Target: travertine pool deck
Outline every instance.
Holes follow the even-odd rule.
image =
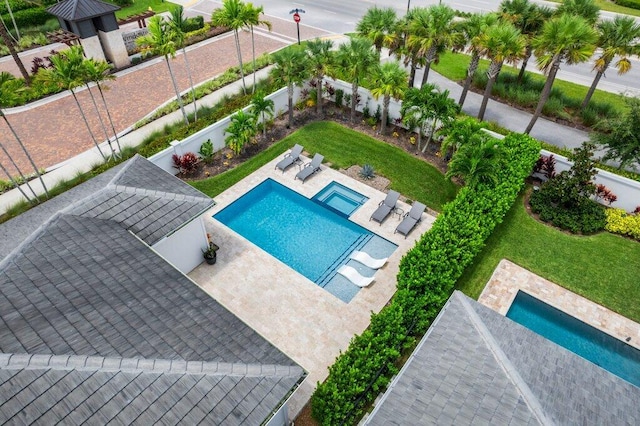
[[[430,228],[435,218],[426,213],[407,238],[393,232],[401,220],[392,214],[380,225],[376,222],[370,222],[369,218],[386,194],[330,168],[324,163],[320,172],[307,179],[305,183],[294,179],[298,166],[291,167],[284,173],[274,168],[282,156],[272,161],[215,198],[217,205],[205,214],[205,225],[213,240],[220,248],[215,266],[202,264],[189,274],[196,283],[255,330],[293,359],[310,374],[290,402],[290,413],[294,417],[309,399],[317,382],[325,379],[337,355],[348,347],[350,339],[368,326],[371,312],[378,312],[390,299],[395,292],[399,261],[406,251],[413,247],[418,237]],[[334,180],[368,197],[368,201],[351,215],[350,220],[395,243],[399,246],[390,257],[387,264],[376,272],[373,284],[360,290],[349,303],[345,303],[211,217],[268,177],[310,198]],[[397,205],[407,212],[411,207],[400,201]]]
[[[503,315],[507,313],[518,291],[521,290],[554,307],[626,343],[640,350],[640,324],[635,322],[539,276],[503,258],[479,297],[478,301]]]

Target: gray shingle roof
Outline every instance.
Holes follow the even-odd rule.
[[[115,12],[120,9],[120,7],[97,0],[66,0],[55,4],[46,9],[48,12],[57,17],[70,21],[78,21]]]
[[[640,389],[613,375],[456,291],[367,420],[366,425],[399,424],[579,424],[583,425],[622,424],[640,424]]]
[[[194,424],[202,421],[206,424],[260,424],[287,395],[303,374],[302,368],[295,366],[285,368],[273,365],[237,364],[197,362],[178,362],[166,360],[142,360],[98,357],[0,354],[0,423],[79,424],[106,424],[111,421],[117,424],[176,424],[182,422]]]
[[[31,227],[48,214],[50,218],[24,241],[6,246],[15,248],[0,263],[0,423],[10,419],[27,424],[43,413],[47,417],[36,421],[45,424],[65,416],[68,423],[88,422],[102,424],[113,418],[116,423],[168,423],[204,421],[213,424],[259,424],[279,405],[305,375],[296,363],[259,335],[151,249],[148,245],[197,216],[214,203],[211,199],[140,157],[127,163],[106,187],[92,186],[91,195],[79,201],[52,204],[63,211],[53,214],[47,203],[36,208],[45,212],[24,216]],[[19,217],[4,225],[26,229]],[[136,186],[136,175],[140,177],[142,188]]]

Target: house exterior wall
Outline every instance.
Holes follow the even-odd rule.
[[[190,222],[172,234],[161,240],[152,246],[153,249],[176,268],[186,275],[190,272],[204,260],[202,252],[208,245],[203,220],[199,218]]]

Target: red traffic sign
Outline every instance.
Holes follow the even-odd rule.
[[[300,16],[297,12],[293,14],[293,18],[296,23],[299,23],[301,18],[300,17]]]

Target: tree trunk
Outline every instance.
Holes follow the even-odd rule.
[[[535,124],[541,113],[544,106],[550,95],[553,83],[560,66],[561,58],[559,55],[555,55],[553,59],[552,65],[550,70],[538,104],[530,122],[524,132],[525,134],[529,134]]]
[[[26,178],[2,143],[0,143],[0,147],[14,167],[15,167],[19,175],[26,184],[29,189],[35,198],[34,200],[30,199],[22,189],[19,184],[15,181],[9,171],[0,163],[0,166],[5,173],[9,178],[13,185],[22,193],[26,200],[33,204],[38,203],[39,199],[36,193],[28,182],[28,179]]]
[[[16,23],[15,18],[12,11],[10,4],[8,0],[5,0],[6,7],[12,21],[18,40],[21,38],[19,30]],[[4,25],[4,22],[1,23]]]
[[[244,73],[243,66],[240,43],[238,30],[236,29],[234,32],[237,54],[238,55],[239,65],[241,77],[243,88],[243,92],[245,95],[247,94],[245,78]]]
[[[521,67],[517,78],[517,84],[521,83],[524,76],[527,65],[530,58],[532,54],[532,49],[531,45],[527,45],[524,58],[523,59]]]
[[[109,134],[99,111],[97,103],[88,83],[84,83],[89,93],[94,107],[106,139],[108,143],[112,158],[113,156],[114,158],[116,154],[111,142]]]
[[[430,132],[424,147],[423,146],[422,153],[425,153],[428,146],[432,140],[435,129],[437,123],[437,119],[433,119],[433,122],[431,127]]]
[[[294,87],[292,83],[289,83],[288,86],[288,127],[291,128],[293,123],[293,103]]]
[[[381,119],[382,123],[381,124],[381,133],[383,136],[386,135],[387,127],[388,113],[390,102],[391,99],[389,95],[385,95],[383,99],[383,107]]]
[[[78,107],[81,114],[83,120],[92,139],[96,147],[106,162],[107,158],[101,150],[97,141],[94,135],[91,130],[90,126],[79,101],[75,93],[72,89],[69,89]]]
[[[24,79],[27,86],[30,86],[31,80],[29,75],[17,53],[14,46],[13,41],[9,35],[4,25],[0,23],[0,38],[2,38],[9,51],[20,71]]]
[[[197,121],[197,112],[196,95],[189,64],[185,47],[183,46],[182,50],[186,67],[187,73],[189,79],[193,101],[194,109],[194,121]]]
[[[122,148],[120,144],[120,142],[109,110],[100,83],[96,81],[96,84],[98,88],[109,120],[118,148],[119,152],[122,152]]]
[[[606,71],[611,61],[606,61],[601,69],[597,73],[581,105],[581,109],[585,109],[589,103],[601,78]]]
[[[424,72],[422,80],[421,87],[425,85],[427,82],[431,63],[435,60],[436,56],[437,50],[435,46],[433,46],[427,51],[424,69]]]
[[[171,78],[175,93],[176,93],[176,98],[183,116],[186,125],[190,124],[189,123],[187,115],[184,106],[174,74],[173,74],[168,55],[165,55],[165,59]]]
[[[42,185],[45,192],[46,197],[49,198],[49,193],[47,188],[43,180],[40,172],[29,152],[27,150],[25,145],[24,145],[5,115],[0,108],[0,114],[9,128],[15,138],[31,164],[35,171]]]
[[[253,73],[253,77],[252,94],[256,93],[255,92],[256,84],[256,66],[255,51],[254,30],[253,25],[250,26],[251,31],[252,47],[252,57]]]
[[[352,92],[351,107],[351,111],[350,120],[352,124],[355,122],[356,104],[357,97],[358,91],[358,85],[356,80],[352,84]]]
[[[264,112],[262,112],[261,115],[262,119],[263,135],[263,139],[266,140],[266,116]]]
[[[317,81],[317,112],[320,117],[322,116],[322,107],[323,99],[322,95],[323,79],[324,75],[319,75]]]
[[[480,109],[478,114],[478,118],[481,122],[483,120],[489,98],[491,97],[492,88],[498,76],[502,66],[502,62],[498,63],[492,61],[488,73],[487,71],[488,80],[485,89]]]
[[[478,67],[480,58],[478,54],[474,52],[471,59],[467,72],[467,76],[464,85],[462,93],[460,98],[458,104],[462,107],[465,101],[467,93],[471,84],[474,75]]]

